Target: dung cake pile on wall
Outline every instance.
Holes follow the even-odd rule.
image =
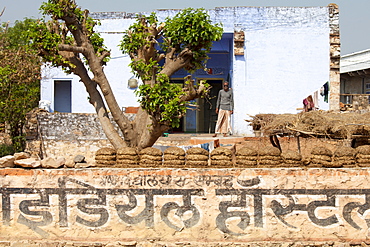
[[[360,146],[356,148],[357,153],[356,156],[356,161],[358,165],[358,166],[363,167],[370,167],[370,145],[363,145],[365,146]]]
[[[236,166],[239,167],[256,167],[257,165],[258,152],[256,150],[243,146],[245,147],[243,147],[236,151]]]
[[[164,152],[163,160],[164,158],[163,165],[166,167],[178,167],[180,168],[185,166],[185,151],[182,149],[178,147],[168,147]]]
[[[287,151],[281,153],[282,161],[283,161],[282,166],[287,167],[298,167],[302,166],[302,155],[297,152],[291,150],[287,150]]]
[[[116,163],[116,150],[112,148],[100,148],[96,153],[95,158],[95,162],[97,167],[111,167],[115,165]]]
[[[258,165],[261,167],[276,167],[280,166],[282,161],[281,154],[280,150],[278,148],[269,146],[265,146],[259,150],[258,161]]]
[[[230,149],[223,147],[219,147],[211,151],[210,157],[211,161],[211,166],[222,167],[233,167],[232,157],[232,153]]]
[[[314,147],[311,151],[311,157],[309,167],[331,167],[335,166],[332,164],[332,158],[333,154],[332,151],[325,147],[319,146],[318,147]]]
[[[142,167],[158,167],[162,166],[162,155],[163,155],[162,151],[156,148],[150,147],[149,147],[140,151],[139,154],[140,159],[139,164]]]
[[[341,146],[343,147],[338,147],[334,152],[333,159],[333,163],[336,164],[336,167],[354,167],[356,166],[356,162],[355,158],[356,154],[356,149],[349,147]]]
[[[135,148],[129,147],[125,147],[117,150],[117,163],[116,167],[138,167],[138,154]]]
[[[209,152],[206,150],[202,148],[198,147],[194,147],[189,149],[186,151],[186,166],[189,167],[204,167],[208,166]]]

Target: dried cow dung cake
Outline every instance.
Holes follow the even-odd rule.
[[[117,162],[116,167],[137,167],[139,159],[138,154],[135,148],[131,147],[125,147],[117,150]]]
[[[264,146],[266,147],[261,148],[258,153],[260,157],[261,156],[280,156],[281,154],[280,150],[276,147],[268,146]]]
[[[287,167],[300,167],[302,164],[302,155],[295,151],[290,150],[286,150],[288,151],[282,152],[281,156],[283,161],[283,165]]]
[[[355,160],[356,155],[356,151],[354,148],[350,147],[340,146],[342,147],[338,147],[334,152],[333,158],[333,162],[335,165],[335,167],[352,167],[356,166],[356,158]]]
[[[102,148],[96,151],[95,158],[96,167],[111,167],[115,165],[116,163],[116,150],[112,148],[104,147],[106,148]]]
[[[176,147],[168,147],[164,152],[164,157],[163,155],[164,162],[163,160],[163,165],[167,167],[183,167],[185,164],[185,152],[182,148]]]
[[[331,150],[325,147],[321,146],[317,146],[315,147],[311,150],[311,154],[316,155],[322,155],[332,157],[333,153]]]
[[[370,145],[361,145],[362,146],[358,146],[356,149],[356,153],[359,154],[370,155]]]
[[[358,166],[363,167],[369,167],[370,165],[370,145],[361,145],[363,146],[358,146],[356,149],[356,161]]]
[[[163,155],[162,151],[156,148],[150,147],[146,147],[148,148],[143,149],[139,152],[140,162],[139,160],[139,165],[143,167],[158,167],[162,165],[162,155]]]
[[[251,148],[247,147],[243,147],[236,151],[236,165],[239,167],[253,167],[257,165],[257,158],[258,154],[257,151]]]
[[[208,166],[209,152],[206,150],[202,148],[198,147],[194,147],[189,149],[186,151],[186,161],[185,163],[187,167],[203,167]]]
[[[254,149],[244,146],[243,147],[236,151],[236,156],[257,156],[258,154],[258,152]]]
[[[233,166],[232,161],[232,152],[230,149],[223,147],[218,147],[211,152],[210,156],[211,160],[211,164],[212,166],[223,167],[231,167]]]
[[[110,148],[106,147],[104,148],[102,148],[96,151],[96,156],[103,155],[116,155],[116,150],[114,148]]]
[[[335,165],[336,164],[332,163],[332,158],[333,154],[332,151],[325,147],[321,146],[316,146],[318,147],[314,147],[311,151],[311,157],[309,166],[312,167],[326,167],[328,168],[335,167]]]
[[[258,165],[261,166],[270,166],[268,167],[280,166],[282,161],[281,154],[280,150],[277,147],[265,146],[258,151]]]

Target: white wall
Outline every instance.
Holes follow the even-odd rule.
[[[72,112],[79,113],[91,113],[95,112],[94,108],[88,101],[88,95],[84,86],[79,77],[73,74],[66,74],[60,69],[47,66],[43,66],[42,71],[41,96],[41,100],[48,100],[52,103],[50,107],[52,112],[54,111],[54,80],[62,80],[71,81],[71,87],[72,95],[71,100],[72,108]]]
[[[234,74],[233,81],[235,104],[235,109],[233,120],[235,134],[252,134],[251,128],[245,121],[249,115],[255,115],[261,113],[298,113],[297,108],[302,108],[302,100],[315,91],[319,90],[322,85],[329,80],[329,66],[330,62],[329,51],[329,29],[327,8],[256,8],[245,14],[250,16],[248,25],[237,27],[245,32],[245,56],[234,56]],[[321,109],[327,110],[329,106],[323,102],[323,97],[319,105]]]
[[[97,26],[97,31],[100,32],[105,41],[104,43],[111,52],[111,59],[104,70],[108,79],[111,84],[112,89],[116,96],[116,99],[119,105],[123,107],[132,106],[139,106],[133,89],[128,88],[128,81],[133,75],[129,66],[130,60],[129,56],[122,54],[118,47],[124,31],[126,31],[133,21],[130,19],[114,19],[112,20],[101,20],[101,26]],[[95,109],[88,101],[88,94],[83,83],[79,81],[79,77],[73,74],[67,75],[60,69],[56,68],[44,67],[42,71],[43,76],[41,90],[41,99],[51,101],[51,110],[54,110],[53,104],[54,100],[54,80],[72,80],[72,113],[95,113]]]

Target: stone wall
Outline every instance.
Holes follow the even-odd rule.
[[[329,98],[330,104],[330,110],[339,111],[340,105],[339,107],[340,97],[340,57],[341,51],[339,21],[339,9],[338,5],[334,4],[328,4],[329,10],[330,24],[329,22],[330,30],[330,94]]]
[[[369,221],[368,216],[370,192],[369,168],[336,169],[300,168],[292,169],[153,169],[149,168],[135,169],[67,169],[31,170],[10,168],[0,170],[0,246],[286,246],[367,246],[369,242]]]
[[[27,146],[26,151],[30,152],[33,156],[39,156],[40,158],[53,157],[64,157],[68,160],[79,154],[85,156],[87,162],[93,163],[95,153],[99,148],[112,146],[107,139],[98,119],[96,114],[91,113],[70,114],[72,113],[50,113],[36,110],[28,114],[27,118],[26,131]],[[127,114],[128,118],[133,118],[135,114]]]

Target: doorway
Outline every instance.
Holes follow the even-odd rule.
[[[216,105],[217,101],[218,93],[222,88],[223,79],[217,79],[215,80],[211,79],[206,81],[208,82],[206,83],[210,84],[211,88],[209,93],[209,97],[206,99],[199,99],[199,103],[200,111],[198,112],[197,119],[197,132],[202,133],[212,133],[214,132],[217,119],[217,115],[215,111],[216,109]]]
[[[169,130],[170,133],[181,133],[185,132],[184,125],[185,127],[185,118],[183,117],[181,117],[180,122],[178,127],[174,127]],[[171,83],[180,85],[182,88],[184,85],[184,79],[171,79],[170,82]]]
[[[55,80],[54,83],[54,112],[60,112],[71,113],[71,81],[69,80]]]

